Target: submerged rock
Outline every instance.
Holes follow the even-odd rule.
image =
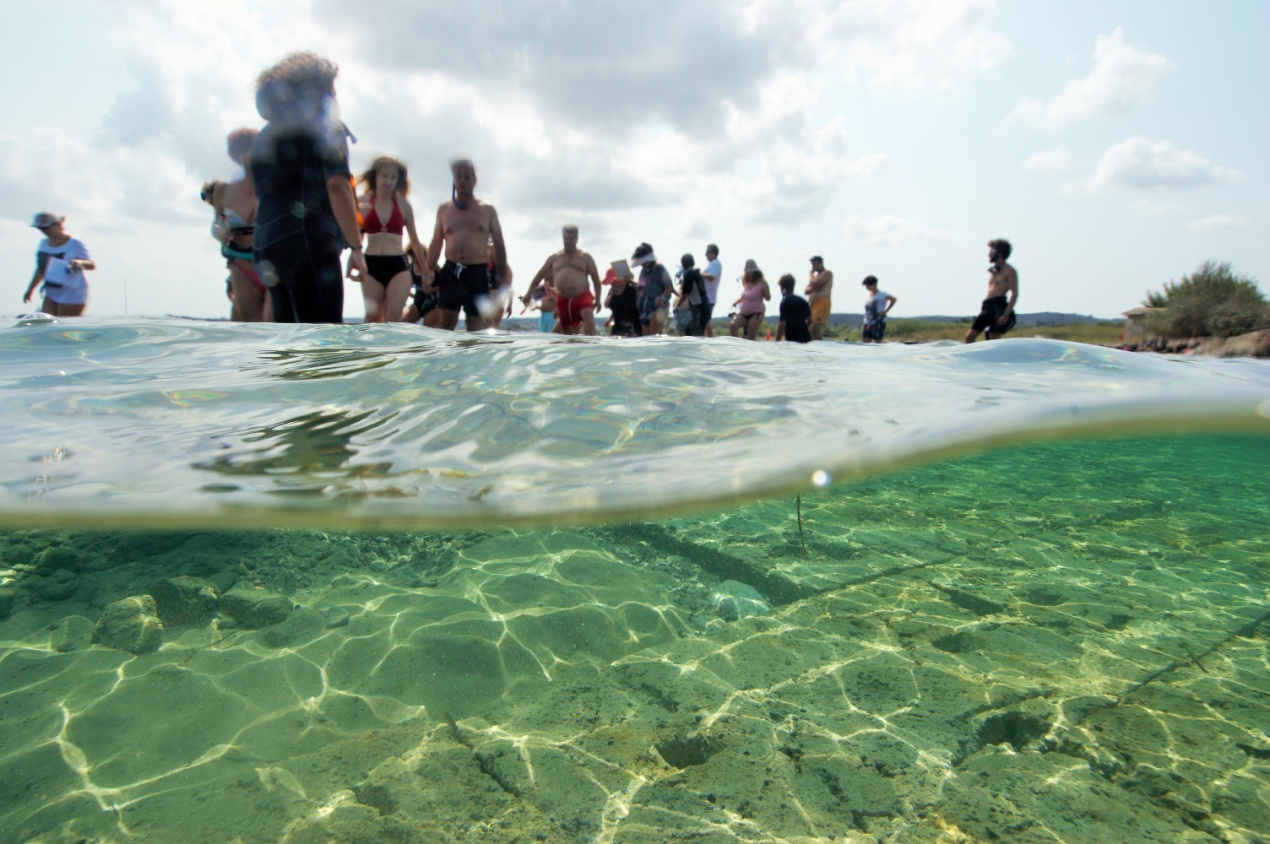
[[[158,580],[150,587],[149,594],[154,598],[160,618],[166,626],[200,625],[210,621],[218,607],[219,592],[210,581],[188,576],[178,576]]]
[[[39,567],[45,571],[74,570],[83,570],[88,568],[89,555],[81,549],[66,545],[50,547],[43,554],[39,562]]]
[[[321,611],[321,615],[324,621],[324,626],[328,629],[333,629],[347,626],[350,620],[350,616],[347,610],[340,606],[333,606],[325,608]]]
[[[8,619],[17,597],[16,591],[8,586],[0,586],[0,620]]]
[[[44,600],[51,602],[64,600],[74,595],[80,585],[80,577],[69,570],[59,569],[46,576],[29,576],[23,585]]]
[[[289,598],[267,590],[235,586],[219,598],[219,609],[221,614],[231,618],[243,627],[257,629],[277,624],[285,620],[291,612],[293,605]]]
[[[259,641],[271,648],[282,648],[306,642],[316,638],[327,628],[322,614],[312,608],[300,608],[291,613],[281,622],[272,626],[267,630],[259,634]]]
[[[103,614],[92,631],[91,642],[97,644],[138,654],[148,653],[158,649],[163,639],[163,627],[158,615],[154,600],[150,595],[128,597],[107,605]]]
[[[752,587],[739,581],[727,580],[714,589],[710,596],[711,603],[722,618],[733,621],[748,617],[770,613],[772,608],[764,596]]]
[[[92,641],[94,625],[88,618],[76,615],[65,617],[51,626],[50,645],[55,652],[66,653],[88,647]]]
[[[232,588],[239,578],[238,574],[232,571],[221,571],[213,574],[209,574],[206,579],[216,590],[218,595],[222,595],[227,592]]]

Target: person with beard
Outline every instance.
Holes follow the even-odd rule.
[[[983,300],[980,312],[962,341],[970,344],[983,331],[987,340],[998,339],[1016,325],[1015,305],[1018,297],[1018,277],[1015,268],[1007,262],[1012,252],[1012,245],[1004,239],[989,241],[990,275],[987,290],[987,297]]]
[[[474,192],[477,181],[475,165],[469,159],[456,159],[450,163],[453,182],[451,199],[438,206],[433,236],[428,252],[429,267],[437,268],[442,256],[446,262],[435,271],[439,310],[442,315],[442,329],[456,329],[460,310],[464,313],[468,331],[477,331],[485,327],[484,313],[503,306],[494,302],[492,295],[504,278],[510,286],[510,273],[500,221],[495,207],[476,197]],[[494,247],[493,266],[491,270],[488,251],[491,239]]]

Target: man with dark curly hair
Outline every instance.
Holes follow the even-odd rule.
[[[982,302],[981,311],[964,337],[964,343],[972,343],[980,332],[985,332],[985,340],[998,339],[1016,325],[1015,306],[1018,295],[1018,279],[1016,270],[1007,261],[1013,249],[1008,240],[998,239],[989,242],[990,276],[987,291],[987,298]]]
[[[257,83],[256,102],[259,113],[268,122],[253,144],[250,159],[252,177],[259,199],[254,242],[257,267],[271,294],[275,319],[279,322],[341,323],[343,319],[343,275],[339,259],[344,248],[351,249],[346,276],[356,281],[367,275],[347,154],[348,131],[340,119],[333,85],[339,68],[328,60],[311,53],[295,53],[261,73]]]

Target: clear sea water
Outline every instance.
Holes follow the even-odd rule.
[[[1172,359],[1038,339],[959,345],[764,344],[725,339],[591,340],[529,335],[447,335],[407,326],[282,327],[167,320],[21,321],[0,330],[0,395],[8,434],[0,451],[0,842],[1054,842],[1270,841],[1270,363],[1247,360]]]

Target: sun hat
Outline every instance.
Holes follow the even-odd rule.
[[[42,211],[35,215],[30,226],[39,229],[45,228],[64,221],[65,217],[60,217],[53,213],[46,211]]]
[[[637,246],[632,255],[632,263],[636,265],[641,265],[656,261],[652,245],[645,242]]]

